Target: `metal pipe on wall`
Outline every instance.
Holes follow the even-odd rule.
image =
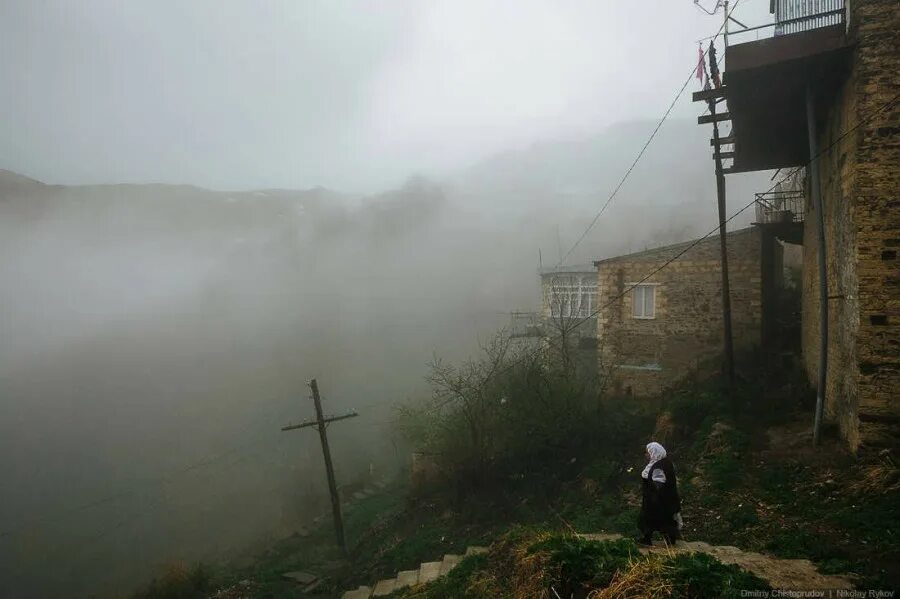
[[[811,199],[816,213],[817,239],[817,253],[819,288],[819,333],[820,341],[818,365],[818,381],[813,433],[813,445],[819,444],[827,384],[828,344],[828,316],[827,261],[825,237],[825,220],[823,203],[820,188],[814,94],[811,84],[807,83],[806,90],[806,104],[808,139],[810,161],[809,166]]]

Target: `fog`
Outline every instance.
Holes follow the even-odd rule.
[[[308,430],[281,432],[280,427],[313,416],[305,381],[317,377],[328,414],[357,409],[359,417],[329,427],[339,484],[351,484],[370,472],[395,477],[407,460],[406,450],[391,429],[392,404],[427,393],[427,363],[435,353],[452,360],[468,356],[516,310],[536,310],[540,300],[537,267],[555,264],[585,229],[633,160],[696,59],[696,41],[719,26],[691,6],[623,5],[581,10],[578,4],[529,2],[487,7],[412,3],[382,4],[97,3],[5,2],[0,9],[3,122],[0,128],[0,393],[0,595],[17,597],[119,595],[146,581],[164,562],[226,559],[245,555],[326,512],[327,496],[317,435]],[[697,237],[716,226],[715,190],[708,129],[695,125],[699,109],[683,98],[602,218],[568,259],[571,264]],[[765,174],[729,177],[729,210],[738,209],[768,184]],[[654,35],[640,38],[613,23],[647,27]],[[744,213],[731,228],[749,225],[753,214]]]

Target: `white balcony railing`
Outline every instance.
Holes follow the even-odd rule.
[[[728,33],[728,45],[734,45],[769,38],[795,34],[844,23],[846,18],[846,0],[771,0],[770,7],[773,17],[772,23],[741,29],[731,27]]]
[[[773,0],[772,4],[775,20],[774,36],[786,35],[825,27],[840,24],[844,21],[845,0]]]

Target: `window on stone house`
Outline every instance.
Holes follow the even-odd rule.
[[[651,319],[655,318],[655,301],[656,297],[655,292],[656,290],[654,285],[636,285],[633,290],[632,312],[633,318],[640,319]]]
[[[596,306],[597,290],[597,284],[596,275],[563,275],[553,278],[550,285],[549,294],[549,305],[552,318],[587,318],[591,317]]]

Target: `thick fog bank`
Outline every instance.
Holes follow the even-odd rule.
[[[580,141],[543,145],[501,156],[436,182],[415,178],[400,189],[365,197],[348,197],[328,190],[224,192],[186,186],[128,185],[69,187],[47,185],[0,171],[0,339],[0,468],[4,473],[0,520],[0,594],[27,597],[121,593],[146,580],[166,560],[216,560],[291,531],[327,508],[318,438],[310,429],[281,433],[280,426],[313,416],[305,381],[317,377],[328,413],[358,409],[360,416],[328,428],[339,480],[347,485],[370,472],[393,474],[406,457],[390,431],[391,403],[427,392],[423,379],[433,352],[455,360],[475,351],[478,342],[507,321],[509,311],[538,308],[537,266],[554,264],[589,223],[635,154],[644,122]],[[712,163],[695,125],[675,122],[569,260],[582,261],[703,235],[716,223]],[[767,180],[759,178],[730,182],[730,208],[745,205]],[[678,150],[686,141],[704,152],[695,157]],[[746,213],[734,225],[747,224],[753,215]]]

